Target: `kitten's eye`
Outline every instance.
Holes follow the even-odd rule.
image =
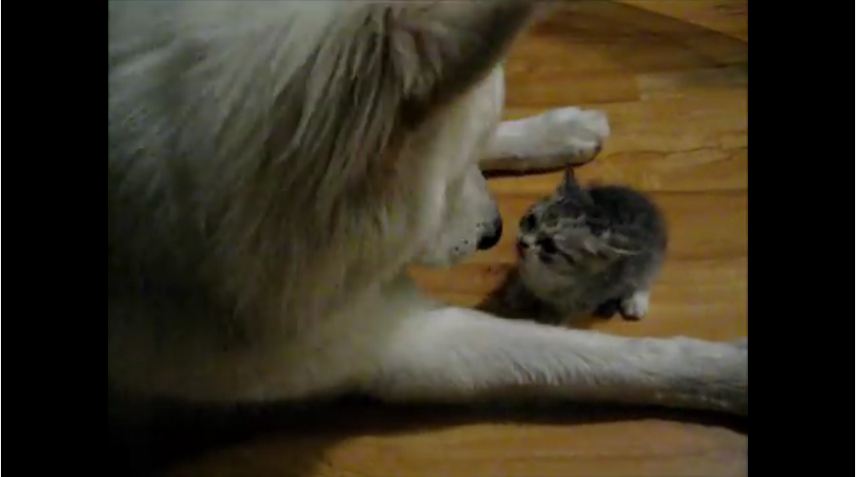
[[[551,211],[546,212],[543,217],[544,224],[545,223],[549,224],[553,224],[558,220],[558,216],[557,213],[551,210]]]
[[[523,217],[521,221],[521,227],[527,229],[532,229],[535,225],[536,220],[535,219],[534,214],[530,213]]]
[[[555,254],[558,250],[553,239],[549,238],[544,238],[537,241],[538,246],[539,245],[542,251],[549,254]]]

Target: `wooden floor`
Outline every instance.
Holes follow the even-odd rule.
[[[747,333],[747,0],[635,0],[616,2],[600,1],[573,3],[533,29],[515,45],[507,64],[507,117],[516,118],[559,106],[582,105],[607,111],[614,131],[598,159],[578,171],[580,179],[629,184],[651,193],[667,213],[671,232],[670,250],[662,278],[653,291],[651,315],[641,322],[599,321],[592,328],[625,335],[686,335],[717,340],[730,339]],[[276,430],[203,453],[173,468],[174,475],[408,476],[633,476],[733,476],[746,474],[747,435],[722,418],[643,411],[583,409],[546,409],[525,414],[447,409],[390,409],[368,404],[335,405],[298,431]],[[414,270],[415,277],[434,294],[456,304],[474,305],[499,283],[514,262],[513,243],[521,213],[535,200],[553,190],[560,178],[558,173],[490,180],[505,219],[506,233],[498,246],[449,271]]]

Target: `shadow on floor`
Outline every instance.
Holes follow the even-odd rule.
[[[208,453],[224,450],[262,439],[284,440],[288,442],[288,475],[298,476],[311,475],[316,465],[323,462],[326,449],[341,440],[355,436],[412,433],[422,430],[481,423],[546,423],[572,426],[583,424],[641,419],[659,419],[726,427],[741,433],[747,433],[746,419],[716,414],[647,408],[573,404],[543,404],[536,406],[481,406],[477,407],[441,405],[423,406],[388,405],[357,397],[351,397],[327,403],[307,405],[272,405],[268,406],[200,409],[160,403],[132,421],[110,424],[108,449],[112,475],[159,475],[173,466]]]

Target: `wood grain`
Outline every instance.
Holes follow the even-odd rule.
[[[579,170],[581,180],[623,183],[650,192],[667,214],[672,240],[663,276],[653,291],[651,314],[641,322],[599,321],[589,325],[597,330],[628,335],[687,335],[724,341],[747,333],[747,4],[745,0],[626,0],[580,2],[561,7],[553,17],[535,27],[515,45],[507,63],[507,117],[515,118],[560,106],[579,105],[604,109],[610,116],[613,133],[599,159]],[[207,451],[172,468],[172,475],[266,475],[337,476],[634,476],[746,476],[747,435],[722,425],[719,417],[700,423],[645,412],[581,420],[559,418],[568,411],[544,412],[537,418],[504,422],[489,415],[471,419],[455,410],[402,411],[373,406],[334,407],[326,413],[336,423],[288,431],[275,431]],[[454,303],[472,306],[500,282],[514,262],[512,243],[522,212],[536,199],[551,192],[561,178],[558,173],[490,180],[505,219],[506,233],[498,247],[448,271],[413,269],[414,276],[433,294]]]

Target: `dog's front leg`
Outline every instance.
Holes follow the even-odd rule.
[[[483,171],[524,172],[539,170],[557,169],[569,164],[578,165],[589,161],[597,155],[610,132],[608,120],[602,112],[594,110],[584,110],[574,107],[566,107],[548,111],[540,115],[512,121],[501,122],[488,142],[479,165]]]
[[[402,321],[379,348],[379,370],[365,385],[366,391],[387,400],[404,401],[466,402],[488,400],[539,399],[545,398],[579,401],[594,401],[705,409],[745,414],[747,410],[747,349],[735,345],[682,338],[661,339],[647,338],[628,338],[541,325],[532,322],[504,320],[473,310],[448,307],[425,312]]]

